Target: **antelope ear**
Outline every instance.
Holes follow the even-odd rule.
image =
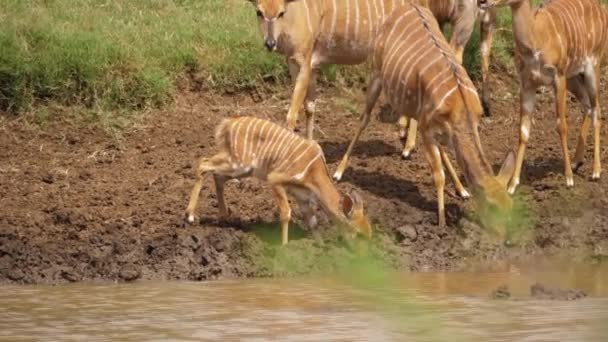
[[[515,154],[511,151],[509,151],[496,177],[500,184],[506,188],[509,181],[513,175],[514,170],[515,166]]]
[[[354,201],[349,194],[345,194],[342,199],[342,209],[344,214],[348,217],[350,217],[352,213],[354,205]]]

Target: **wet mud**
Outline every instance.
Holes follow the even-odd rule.
[[[0,115],[0,283],[55,283],[96,280],[177,279],[200,280],[237,277],[285,276],[330,271],[358,257],[326,221],[313,231],[293,223],[288,246],[279,247],[280,231],[277,221],[277,210],[268,188],[254,178],[226,184],[226,200],[232,214],[226,222],[217,219],[217,205],[211,177],[203,187],[199,208],[200,221],[190,226],[183,226],[183,215],[194,178],[194,165],[198,157],[215,153],[213,130],[225,116],[252,115],[284,122],[289,102],[289,89],[274,93],[247,93],[222,95],[186,90],[176,98],[175,109],[151,113],[118,140],[102,130],[53,119],[44,127],[28,124],[26,120]],[[552,102],[550,92],[540,94],[522,175],[522,183],[516,195],[519,219],[513,245],[508,246],[477,224],[471,202],[457,198],[452,183],[446,182],[447,227],[436,227],[435,191],[428,166],[418,147],[410,160],[402,160],[396,125],[375,117],[361,140],[338,187],[342,190],[357,189],[362,195],[376,232],[368,254],[396,269],[417,271],[458,270],[478,261],[502,261],[533,254],[570,253],[599,261],[608,257],[608,182],[605,176],[598,182],[591,182],[592,139],[588,139],[586,162],[575,175],[575,188],[566,188]],[[358,125],[358,115],[351,110],[363,108],[364,92],[322,88],[317,105],[317,134],[332,173]],[[481,139],[487,156],[496,170],[508,149],[516,149],[518,113],[517,85],[511,77],[493,79],[492,117],[481,124]],[[578,104],[569,104],[569,144],[573,154],[581,115]],[[604,124],[602,159],[607,164],[606,128]],[[608,96],[603,95],[602,106],[608,109]]]

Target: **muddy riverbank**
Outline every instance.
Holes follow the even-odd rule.
[[[290,246],[280,249],[275,205],[267,188],[253,179],[227,185],[226,195],[233,217],[227,222],[219,222],[211,178],[204,186],[198,213],[203,217],[197,225],[182,227],[182,216],[193,181],[193,166],[197,157],[214,153],[213,130],[223,117],[250,114],[283,122],[290,97],[287,90],[278,94],[214,95],[190,91],[178,96],[175,110],[151,113],[142,123],[118,140],[102,131],[53,119],[42,128],[11,117],[0,115],[0,283],[57,283],[87,280],[178,279],[200,280],[237,277],[283,276],[331,270],[355,257],[343,244],[338,233],[324,225],[313,231],[292,228]],[[471,204],[458,198],[449,182],[446,187],[448,228],[435,226],[435,194],[428,166],[418,149],[410,161],[399,157],[399,142],[395,125],[375,119],[364,134],[339,187],[361,191],[376,230],[371,255],[397,269],[420,271],[460,269],[474,260],[497,261],[534,254],[571,253],[599,260],[608,255],[608,181],[590,182],[592,144],[588,145],[587,162],[576,175],[573,190],[565,187],[552,103],[545,95],[539,100],[518,196],[520,239],[515,247],[506,247],[478,226],[470,212]],[[362,108],[363,93],[324,89],[318,104],[318,136],[333,172],[359,122],[352,108]],[[487,155],[496,168],[508,149],[514,149],[517,141],[517,90],[515,82],[495,80],[493,117],[481,126],[481,139]],[[570,149],[574,150],[580,117],[578,106],[570,107]],[[606,144],[602,148],[603,162],[608,162]],[[608,109],[608,97],[602,96],[602,107]]]

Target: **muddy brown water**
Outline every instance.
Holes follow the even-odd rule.
[[[217,281],[213,282],[139,282],[128,284],[102,284],[84,283],[56,286],[4,286],[0,293],[0,340],[120,340],[131,341],[154,340],[231,340],[254,341],[270,340],[293,341],[473,341],[605,341],[608,334],[608,269],[606,265],[535,263],[533,267],[511,265],[503,272],[413,273],[385,274],[381,281],[356,281],[367,276],[362,273],[329,277]],[[558,288],[580,288],[589,296],[577,301],[541,300],[530,297],[529,288],[536,281]],[[513,296],[508,300],[493,300],[487,295],[499,285],[507,285]]]

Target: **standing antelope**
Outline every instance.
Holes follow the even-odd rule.
[[[594,145],[592,179],[599,179],[601,170],[600,155],[600,109],[598,97],[601,61],[608,56],[608,10],[599,4],[599,0],[550,0],[541,7],[533,11],[528,0],[478,0],[481,7],[490,7],[510,5],[513,17],[512,21],[516,51],[516,60],[520,77],[520,131],[515,172],[509,184],[509,192],[513,194],[519,183],[524,154],[530,131],[530,116],[534,110],[536,89],[542,85],[553,85],[556,101],[557,128],[564,160],[564,171],[567,187],[574,186],[573,174],[583,163],[587,135],[590,124],[592,124]],[[583,107],[585,114],[580,130],[574,160],[574,167],[571,167],[567,143],[566,90],[573,93]]]
[[[457,160],[468,182],[473,187],[475,199],[485,199],[485,208],[496,209],[507,214],[512,208],[512,200],[507,193],[506,186],[513,168],[513,153],[509,153],[498,175],[494,178],[491,168],[484,155],[478,133],[478,127],[482,110],[479,98],[474,86],[443,36],[430,11],[423,7],[407,4],[393,12],[381,27],[372,54],[372,71],[366,94],[366,104],[361,125],[355,135],[334,176],[338,180],[344,171],[350,154],[361,133],[369,123],[373,108],[383,88],[393,108],[402,113],[406,113],[419,122],[425,155],[431,167],[438,198],[438,225],[445,225],[444,200],[444,189],[445,177],[442,164],[442,159],[459,192],[464,191],[442,145],[452,145],[455,149]]]
[[[254,3],[265,47],[270,51],[277,50],[286,56],[290,73],[295,85],[287,117],[287,127],[293,130],[296,125],[299,110],[305,102],[306,123],[307,135],[310,140],[313,136],[316,90],[316,69],[323,64],[361,64],[367,59],[380,23],[397,7],[407,0],[248,0]],[[451,41],[461,61],[464,47],[470,37],[478,11],[475,0],[414,0],[432,8],[442,22],[451,22],[454,27]],[[481,45],[484,75],[487,71],[494,17],[492,12],[488,12],[481,21],[484,40]],[[414,146],[415,134],[406,143],[410,151]],[[402,128],[408,122],[400,121]],[[411,126],[415,133],[415,125]]]
[[[210,172],[214,177],[220,216],[227,217],[227,212],[223,196],[224,184],[228,179],[254,176],[271,184],[273,195],[280,210],[280,219],[282,231],[282,244],[288,243],[288,226],[291,215],[287,194],[292,195],[304,209],[304,214],[310,227],[316,225],[316,218],[314,214],[314,206],[318,203],[338,224],[349,227],[355,233],[360,233],[369,239],[372,233],[370,225],[363,209],[363,203],[359,195],[354,191],[349,195],[343,195],[337,190],[328,174],[322,149],[317,143],[299,136],[289,130],[269,121],[252,117],[237,117],[223,120],[216,129],[215,138],[220,152],[210,158],[201,158],[196,173],[197,179],[191,193],[189,204],[186,211],[186,218],[189,223],[194,222],[194,214],[201,189],[204,175]]]

